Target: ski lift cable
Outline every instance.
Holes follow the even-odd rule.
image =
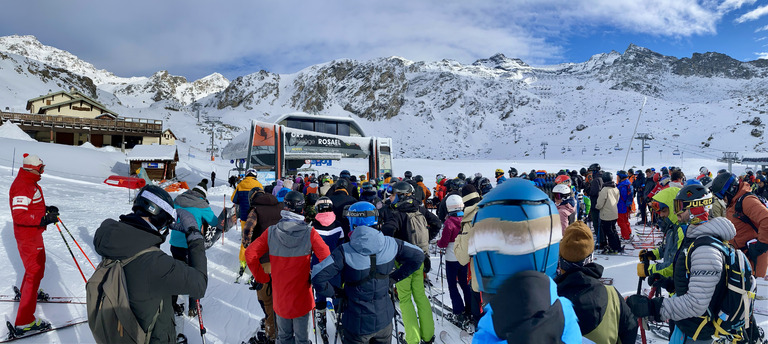
[[[687,153],[701,157],[709,159],[716,159],[720,157],[713,155],[683,148],[682,149],[676,146],[673,146],[659,142],[658,143],[658,144],[667,148],[673,149],[678,151]]]
[[[635,127],[634,128],[633,133],[630,137],[630,139],[626,155],[625,156],[624,164],[622,169],[626,169],[626,164],[631,149],[631,145],[635,135],[636,135],[637,129],[643,110],[644,107],[647,101],[647,97],[644,97],[644,99],[638,114],[638,116]]]

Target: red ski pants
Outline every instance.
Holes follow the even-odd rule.
[[[629,217],[630,213],[628,212],[626,213],[619,213],[618,215],[618,219],[617,223],[620,229],[622,238],[625,240],[629,240],[631,236],[632,233],[629,221]]]
[[[17,243],[18,249],[25,271],[20,290],[21,294],[21,298],[15,322],[15,326],[22,326],[33,322],[35,319],[34,313],[36,308],[37,298],[37,292],[39,288],[40,282],[44,275],[46,257],[42,234],[43,230],[36,227],[20,227],[14,226],[14,233]]]

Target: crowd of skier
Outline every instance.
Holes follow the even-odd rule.
[[[435,332],[435,313],[473,336],[473,343],[635,343],[640,335],[645,341],[643,319],[667,329],[669,343],[711,343],[721,339],[737,343],[762,343],[764,333],[754,321],[755,277],[764,278],[768,267],[768,225],[766,171],[749,171],[740,177],[722,169],[715,176],[703,166],[696,178],[687,178],[678,167],[609,172],[596,163],[586,168],[549,173],[540,169],[521,174],[514,168],[495,170],[493,180],[478,173],[450,178],[438,173],[431,191],[422,176],[406,171],[401,178],[388,173],[376,180],[342,171],[339,176],[309,174],[289,176],[264,187],[253,169],[231,185],[242,231],[239,274],[252,273],[247,282],[255,292],[265,317],[255,335],[244,343],[309,343],[309,325],[315,326],[321,341],[327,344],[329,318],[341,343],[432,343],[444,339]],[[94,248],[104,259],[87,285],[89,325],[99,343],[128,342],[173,343],[184,338],[176,334],[174,317],[185,314],[177,295],[188,295],[188,316],[199,316],[208,281],[204,228],[222,226],[207,203],[207,179],[174,198],[159,186],[146,186],[137,193],[131,213],[105,220],[94,234]],[[58,208],[45,205],[39,181],[45,167],[39,157],[27,154],[9,193],[15,234],[25,270],[13,336],[22,336],[52,328],[50,323],[33,316],[45,258],[41,235],[48,225],[58,223]],[[603,267],[594,260],[597,254],[627,255],[630,249],[637,253],[638,293],[625,298],[602,278]],[[429,273],[435,267],[441,283],[447,284],[450,305],[434,295]],[[171,257],[157,249],[170,233]],[[646,237],[652,229],[662,233],[660,245]],[[630,222],[634,213],[646,230],[633,229]],[[640,292],[644,279],[652,289],[648,296]]]

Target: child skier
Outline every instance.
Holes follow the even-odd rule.
[[[461,223],[463,215],[464,204],[461,196],[457,195],[452,195],[447,198],[446,205],[449,213],[442,230],[442,234],[436,245],[445,251],[446,268],[445,273],[445,277],[447,280],[452,306],[453,315],[459,324],[465,324],[469,318],[470,306],[469,308],[470,289],[467,279],[468,267],[459,263],[454,252],[454,243],[458,235],[461,231]],[[461,288],[462,292],[460,295],[457,286]],[[462,295],[464,295],[464,299],[462,301]]]

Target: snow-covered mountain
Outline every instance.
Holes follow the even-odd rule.
[[[31,36],[0,37],[0,91],[0,106],[22,110],[26,100],[52,90],[73,86],[88,93],[124,116],[162,118],[178,134],[199,145],[207,143],[210,129],[189,124],[193,102],[200,104],[200,113],[222,125],[225,132],[242,131],[251,119],[270,121],[285,113],[295,111],[356,118],[368,135],[394,138],[397,157],[448,158],[464,157],[506,159],[551,156],[591,159],[612,154],[625,155],[635,130],[655,135],[649,152],[673,159],[673,152],[711,159],[721,156],[723,151],[765,152],[763,119],[768,103],[768,60],[743,62],[712,51],[679,59],[630,44],[626,51],[597,54],[585,62],[536,67],[500,54],[468,64],[447,60],[424,62],[392,57],[360,61],[343,59],[312,66],[293,74],[278,74],[262,71],[239,77],[230,82],[218,73],[190,83],[185,78],[160,71],[149,77],[119,78],[61,50],[43,45]],[[640,142],[632,142],[631,155],[640,156]],[[190,131],[176,129],[176,125],[190,127]]]

